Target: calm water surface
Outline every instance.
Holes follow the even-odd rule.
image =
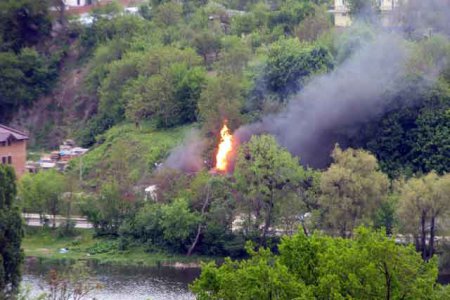
[[[154,300],[161,300],[165,299],[170,300],[188,300],[195,299],[193,295],[188,290],[188,284],[194,281],[200,273],[199,268],[189,268],[181,269],[167,266],[151,267],[142,267],[91,265],[89,271],[93,280],[103,284],[103,289],[92,292],[87,299],[110,300],[118,299],[123,300],[145,300],[149,299]],[[60,269],[64,268],[61,264],[53,265],[48,263],[43,263],[36,260],[28,260],[25,265],[23,280],[24,285],[28,285],[31,289],[31,296],[35,296],[40,294],[47,288],[46,279],[49,270],[53,267]]]

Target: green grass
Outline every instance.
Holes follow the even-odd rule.
[[[151,173],[155,167],[155,163],[162,162],[167,156],[170,150],[181,142],[186,134],[193,126],[184,126],[163,130],[157,129],[150,123],[144,123],[137,129],[134,124],[127,123],[114,126],[98,138],[97,146],[91,149],[87,154],[82,157],[83,174],[84,180],[90,181],[95,185],[97,180],[107,175],[109,169],[114,167],[119,158],[127,162],[127,171],[131,180],[135,182],[147,174]],[[79,174],[80,159],[75,159],[71,161],[70,170],[76,174]]]
[[[34,257],[46,260],[94,260],[101,264],[122,265],[132,265],[155,266],[160,264],[172,265],[176,263],[193,263],[198,264],[202,261],[209,261],[213,258],[201,256],[195,256],[187,257],[183,255],[176,255],[168,253],[147,253],[143,247],[133,247],[124,251],[117,250],[117,240],[102,238],[93,238],[93,230],[77,230],[77,235],[73,237],[58,237],[57,233],[51,229],[31,228],[27,228],[27,232],[22,242],[22,246],[26,257]],[[58,252],[62,248],[69,248],[68,253],[62,254]]]

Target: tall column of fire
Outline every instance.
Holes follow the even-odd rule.
[[[229,129],[225,123],[220,132],[221,137],[216,157],[216,170],[219,171],[226,172],[228,168],[229,156],[231,152],[232,148],[233,137],[230,133]]]

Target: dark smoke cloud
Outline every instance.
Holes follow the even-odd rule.
[[[403,40],[397,35],[380,32],[374,40],[361,47],[359,51],[330,73],[313,79],[298,95],[291,100],[284,111],[278,114],[265,117],[261,122],[240,128],[236,133],[239,140],[246,141],[252,134],[269,133],[275,136],[280,144],[285,147],[292,153],[300,156],[303,163],[316,167],[322,167],[328,160],[331,149],[336,141],[336,129],[351,128],[360,123],[370,120],[383,113],[389,101],[384,96],[385,92],[393,87],[406,74],[405,66],[410,54]]]
[[[169,156],[165,162],[161,167],[174,169],[186,172],[196,172],[200,170],[204,167],[204,162],[202,156],[206,146],[206,142],[201,136],[198,130],[193,129],[187,134],[183,143],[172,150]]]
[[[376,29],[374,39],[361,47],[332,72],[312,79],[299,94],[295,96],[281,113],[264,117],[259,123],[250,124],[237,130],[236,135],[241,142],[247,141],[252,135],[266,133],[274,135],[280,144],[296,155],[300,156],[302,163],[314,167],[324,167],[329,163],[331,151],[336,142],[344,143],[357,134],[362,125],[372,121],[388,111],[391,106],[410,105],[412,103],[392,103],[392,92],[401,93],[407,89],[404,79],[407,74],[407,64],[412,54],[405,38],[423,37],[431,32],[450,33],[450,0],[410,0],[408,4],[401,7],[394,17],[399,18],[393,27]],[[424,80],[417,85],[426,86],[433,82],[439,72],[439,65],[428,74],[423,74]]]

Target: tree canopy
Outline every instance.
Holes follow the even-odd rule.
[[[350,239],[334,238],[318,234],[307,237],[301,232],[291,237],[284,237],[279,247],[280,252],[277,256],[265,248],[254,251],[248,247],[250,258],[240,261],[226,260],[224,264],[218,267],[211,263],[203,265],[201,275],[190,287],[199,299],[286,299],[344,299],[348,298],[363,299],[439,299],[450,296],[448,288],[435,283],[437,275],[437,261],[424,262],[412,246],[398,245],[393,239],[386,237],[384,233],[361,227],[356,230],[354,238]]]
[[[11,167],[0,165],[0,254],[0,298],[4,299],[13,298],[17,292],[21,281],[21,265],[23,261],[23,252],[21,248],[21,243],[23,235],[23,230],[22,219],[19,208],[16,202],[16,180],[14,171]]]

